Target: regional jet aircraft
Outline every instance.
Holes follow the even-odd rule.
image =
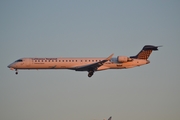
[[[152,51],[157,51],[159,46],[145,45],[139,53],[135,56],[131,56],[129,57],[125,56],[121,56],[113,57],[113,54],[106,58],[94,58],[96,57],[90,58],[77,58],[79,57],[74,58],[70,57],[71,58],[58,57],[60,58],[22,58],[17,60],[9,65],[8,66],[11,70],[15,70],[16,72],[14,73],[18,74],[18,70],[23,69],[28,69],[26,70],[33,69],[66,69],[78,71],[87,71],[88,73],[88,77],[91,77],[94,73],[96,71],[100,71],[110,69],[125,69],[148,64],[150,62],[148,59]]]

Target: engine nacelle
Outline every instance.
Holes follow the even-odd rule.
[[[118,56],[117,59],[117,61],[121,63],[131,61],[132,59],[126,56]]]

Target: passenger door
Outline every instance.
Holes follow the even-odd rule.
[[[28,58],[27,60],[26,58],[26,67],[30,67],[30,66],[32,62],[32,60]]]

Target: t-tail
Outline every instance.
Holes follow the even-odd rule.
[[[149,45],[145,45],[141,51],[135,56],[130,56],[130,58],[141,59],[146,59],[147,60],[152,52],[153,51],[157,51],[158,49],[158,47],[163,47],[161,46],[157,46]]]

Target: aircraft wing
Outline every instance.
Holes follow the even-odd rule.
[[[78,66],[74,68],[73,69],[77,71],[91,71],[91,70],[95,71],[106,62],[110,60],[111,60],[111,59],[113,55],[112,53],[110,56],[103,60],[98,62],[86,65],[82,66]]]

